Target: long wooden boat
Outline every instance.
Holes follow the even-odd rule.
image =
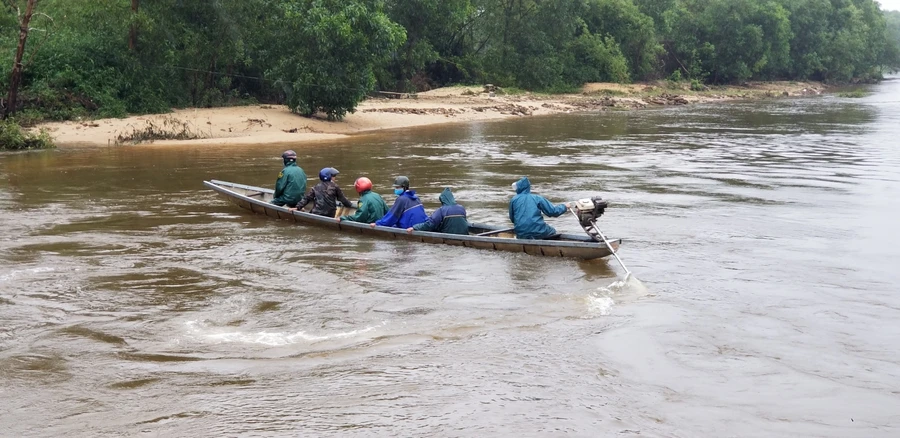
[[[334,218],[316,215],[303,211],[293,211],[270,203],[274,190],[223,181],[204,181],[204,185],[218,193],[239,207],[274,218],[293,221],[298,223],[329,228],[343,232],[374,236],[381,238],[416,241],[424,243],[443,244],[501,251],[524,253],[540,256],[565,257],[584,259],[594,259],[606,257],[612,254],[604,244],[597,242],[585,235],[561,234],[556,240],[534,240],[518,239],[510,232],[500,232],[504,227],[485,224],[470,223],[469,235],[462,235],[417,231],[409,233],[404,229],[377,226],[373,228],[368,224],[346,221],[336,222]],[[339,206],[336,216],[352,214],[356,209]],[[622,239],[609,239],[612,248],[617,252]]]

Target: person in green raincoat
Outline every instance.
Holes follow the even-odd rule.
[[[296,207],[297,203],[303,198],[306,192],[307,182],[307,177],[304,171],[296,164],[297,154],[292,150],[287,150],[282,155],[284,167],[279,174],[275,185],[275,189],[272,204],[292,208]]]
[[[352,215],[348,216],[342,216],[336,219],[336,221],[348,221],[366,223],[373,223],[383,217],[389,209],[381,195],[372,191],[372,183],[370,179],[365,177],[360,177],[355,181],[354,186],[356,190],[360,195],[356,212]]]

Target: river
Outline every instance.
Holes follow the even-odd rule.
[[[427,436],[890,437],[900,435],[900,237],[895,230],[900,210],[900,79],[871,86],[872,95],[859,99],[824,96],[587,114],[571,114],[404,130],[307,145],[75,148],[0,156],[0,437],[60,436]],[[473,220],[504,225],[513,180],[528,174],[536,192],[557,203],[598,194],[611,202],[601,224],[607,235],[626,239],[619,254],[647,290],[613,287],[624,271],[614,260],[586,262],[349,236],[248,214],[204,189],[202,180],[214,179],[272,186],[285,148],[293,146],[310,177],[327,165],[340,169],[339,183],[350,193],[355,176],[367,174],[385,195],[395,174],[408,175],[430,209],[444,186],[451,186]],[[573,218],[548,219],[563,232],[580,232]]]

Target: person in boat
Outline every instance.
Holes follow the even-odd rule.
[[[516,194],[509,203],[509,217],[514,225],[514,231],[518,239],[545,239],[557,235],[556,230],[545,223],[542,215],[557,217],[563,215],[568,209],[567,204],[552,205],[545,197],[530,193],[531,185],[527,177],[523,177],[512,185],[516,190]]]
[[[337,218],[336,221],[348,221],[366,223],[372,223],[382,218],[388,212],[388,206],[380,194],[372,191],[373,184],[369,178],[365,177],[360,177],[355,181],[354,186],[355,190],[360,196],[357,206],[357,211],[352,215],[347,215]]]
[[[297,154],[292,150],[287,150],[282,155],[284,167],[278,176],[275,186],[274,194],[271,203],[278,206],[287,206],[291,208],[295,207],[302,198],[306,192],[307,182],[307,177],[303,169],[298,166],[297,161]]]
[[[424,222],[407,228],[407,232],[420,231],[436,232],[453,234],[468,235],[468,228],[467,213],[464,206],[457,204],[450,188],[446,187],[442,192],[439,197],[442,206],[433,212],[429,218]]]
[[[315,203],[310,213],[323,216],[334,217],[336,212],[337,200],[346,207],[351,208],[352,204],[345,196],[335,180],[339,172],[337,169],[329,167],[321,170],[319,174],[320,182],[315,186],[297,203],[296,207],[290,210],[298,210],[304,208],[310,201]]]
[[[394,192],[397,197],[392,207],[384,217],[369,225],[373,227],[380,226],[401,228],[405,229],[426,221],[427,217],[423,206],[415,191],[410,189],[410,180],[405,176],[399,176],[395,178],[393,185]]]

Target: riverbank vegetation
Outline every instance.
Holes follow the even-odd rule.
[[[52,140],[46,131],[41,131],[33,133],[23,130],[19,125],[12,121],[6,120],[0,120],[0,150],[17,150],[40,149],[50,149],[54,147]]]
[[[553,92],[570,92],[588,81],[628,82],[663,79],[686,82],[697,92],[712,84],[738,84],[753,80],[809,80],[847,82],[878,80],[887,69],[900,69],[900,13],[883,13],[874,0],[240,0],[192,1],[170,0],[0,0],[0,92],[17,88],[17,97],[4,92],[2,109],[18,123],[165,112],[174,107],[212,107],[258,102],[287,104],[295,113],[340,119],[373,90],[412,92],[453,84],[484,84]],[[20,30],[29,2],[33,8],[25,45]],[[19,45],[24,46],[19,79],[14,79],[13,67]]]

